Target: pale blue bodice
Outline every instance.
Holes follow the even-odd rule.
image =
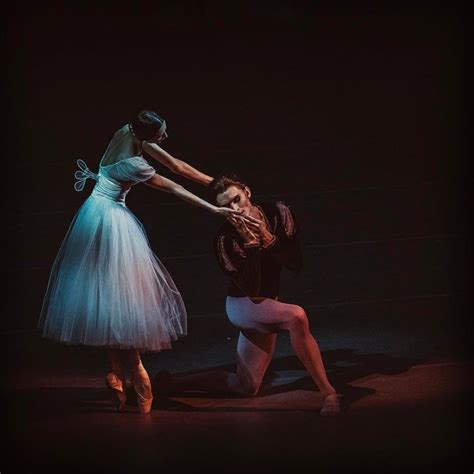
[[[98,174],[91,172],[83,160],[77,160],[79,170],[74,173],[77,180],[74,186],[76,191],[82,191],[88,178],[96,180],[96,184],[91,195],[106,198],[119,203],[125,203],[125,199],[131,187],[135,184],[149,179],[156,171],[146,161],[143,157],[131,157],[106,167],[100,166]]]
[[[107,177],[100,172],[97,176],[96,184],[92,192],[92,196],[99,196],[110,199],[117,202],[123,203],[125,202],[125,198],[129,191],[131,186],[126,186],[122,183],[117,182]]]

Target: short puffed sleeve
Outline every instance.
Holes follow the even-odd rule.
[[[279,200],[276,204],[276,207],[278,211],[279,223],[276,231],[279,236],[283,236],[288,239],[294,238],[298,232],[298,225],[294,214],[289,206]]]
[[[156,170],[142,157],[134,157],[120,162],[118,170],[123,180],[138,182],[146,181],[156,174]]]

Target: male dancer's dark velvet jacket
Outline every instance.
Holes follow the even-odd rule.
[[[294,214],[287,205],[282,202],[274,202],[254,204],[259,207],[267,220],[268,228],[275,238],[267,248],[255,247],[245,247],[243,240],[231,223],[227,222],[220,227],[214,239],[214,248],[219,265],[226,275],[230,277],[228,296],[240,297],[245,296],[275,298],[279,293],[281,268],[285,267],[296,274],[302,269],[302,257],[298,237],[298,228]]]

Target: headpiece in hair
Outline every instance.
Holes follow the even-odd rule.
[[[156,135],[163,133],[166,127],[166,122],[164,119],[160,127],[156,133]],[[137,138],[138,138],[134,130],[133,126],[131,122],[129,122],[128,125],[129,130],[134,137]]]

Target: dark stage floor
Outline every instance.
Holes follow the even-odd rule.
[[[58,345],[28,333],[8,337],[11,360],[17,360],[17,369],[8,373],[7,392],[9,446],[4,452],[2,472],[37,472],[42,467],[48,472],[133,472],[176,471],[179,467],[189,472],[432,472],[440,467],[450,472],[471,472],[472,455],[468,445],[471,426],[468,402],[471,392],[472,361],[458,336],[446,332],[442,304],[425,303],[425,308],[436,321],[425,329],[419,319],[395,326],[396,315],[358,316],[357,323],[341,310],[337,315],[321,312],[318,321],[312,314],[312,331],[320,344],[330,379],[344,397],[344,412],[336,420],[319,417],[322,399],[310,378],[292,352],[287,335],[282,332],[261,393],[255,398],[211,398],[195,392],[184,396],[156,399],[150,415],[140,415],[132,402],[125,413],[117,414],[112,411],[104,386],[105,365],[101,351]],[[195,372],[217,367],[228,367],[231,371],[237,332],[221,317],[191,319],[189,335],[176,343],[174,350],[143,356],[151,374],[164,367],[175,373]]]

